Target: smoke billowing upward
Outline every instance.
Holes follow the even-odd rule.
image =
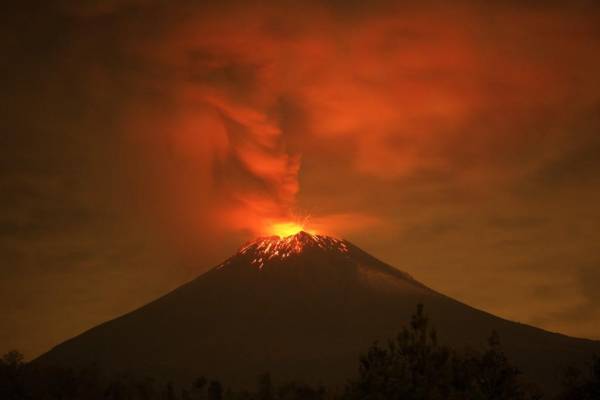
[[[297,209],[302,155],[319,151],[319,143],[336,143],[329,151],[334,166],[347,161],[347,167],[359,175],[389,183],[419,175],[456,180],[472,186],[502,184],[539,167],[565,138],[564,134],[581,114],[597,101],[598,80],[584,80],[599,66],[598,39],[581,41],[595,34],[594,21],[574,8],[565,14],[563,9],[504,6],[494,6],[484,12],[473,6],[434,7],[378,3],[365,7],[311,3],[296,7],[288,3],[255,5],[234,2],[219,6],[186,4],[182,6],[133,4],[135,19],[124,17],[117,29],[121,49],[137,67],[133,78],[136,96],[125,106],[124,124],[140,145],[147,163],[160,170],[158,182],[152,180],[152,187],[167,195],[165,210],[174,210],[189,223],[207,217],[202,210],[230,229],[263,232],[268,224],[310,212],[316,202],[306,202],[307,209]],[[344,210],[346,217],[355,215],[372,222],[382,217],[360,208]],[[311,216],[316,225],[327,226],[329,211]],[[169,190],[160,187],[168,182]]]

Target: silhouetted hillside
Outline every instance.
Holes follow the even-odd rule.
[[[71,400],[91,400],[95,399],[114,400],[286,400],[359,400],[371,399],[428,400],[538,400],[543,398],[561,400],[595,400],[600,398],[600,356],[594,356],[585,372],[571,366],[562,377],[563,387],[558,395],[544,397],[540,387],[528,381],[526,376],[512,364],[504,352],[497,333],[492,333],[485,348],[478,350],[457,350],[439,343],[437,333],[423,312],[423,306],[419,305],[409,324],[384,346],[376,342],[359,359],[357,377],[347,381],[343,388],[329,388],[292,381],[274,384],[269,373],[259,374],[255,390],[233,390],[217,380],[199,377],[183,386],[137,375],[107,373],[96,366],[73,368],[49,366],[38,363],[24,363],[21,355],[16,352],[7,353],[0,361],[0,398],[8,400]]]
[[[161,298],[133,312],[105,323],[59,345],[36,360],[35,364],[68,367],[81,367],[94,364],[107,371],[130,371],[140,376],[153,376],[165,381],[189,382],[199,376],[217,377],[235,389],[252,387],[257,374],[269,371],[276,382],[296,381],[340,387],[351,377],[356,375],[356,358],[374,341],[394,337],[408,319],[418,303],[424,303],[440,334],[440,344],[459,349],[466,347],[481,349],[492,331],[499,332],[507,355],[528,378],[551,391],[557,390],[561,371],[569,365],[582,365],[594,351],[600,351],[600,342],[573,338],[505,320],[475,309],[431,290],[404,273],[379,261],[346,241],[303,233],[283,239],[264,238],[248,244],[226,262]]]

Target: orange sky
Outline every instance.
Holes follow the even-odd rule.
[[[600,283],[599,212],[600,130],[600,9],[592,2],[507,2],[494,6],[485,1],[438,2],[356,1],[262,2],[228,1],[210,5],[184,1],[121,0],[80,2],[65,0],[36,10],[17,5],[7,11],[1,30],[9,64],[2,72],[7,85],[2,118],[9,133],[3,137],[0,182],[5,194],[0,210],[0,252],[5,266],[0,273],[0,308],[15,329],[0,333],[0,342],[33,356],[70,336],[142,304],[219,263],[248,238],[270,233],[272,224],[297,222],[317,231],[346,238],[439,291],[500,316],[573,335],[600,338],[600,299],[594,285]]]
[[[332,165],[346,160],[348,171],[329,182],[363,176],[386,188],[418,174],[446,175],[478,190],[509,182],[543,166],[570,138],[563,137],[580,114],[594,107],[600,83],[594,76],[600,62],[595,20],[576,10],[502,7],[481,10],[473,6],[411,6],[381,5],[366,16],[362,13],[340,15],[338,8],[316,4],[295,9],[291,5],[253,7],[234,5],[208,9],[190,6],[172,10],[172,20],[161,21],[151,34],[139,37],[128,32],[121,45],[144,67],[132,84],[141,93],[127,105],[134,109],[123,113],[124,124],[150,163],[161,169],[161,181],[176,186],[167,191],[166,203],[174,200],[192,204],[167,205],[164,210],[184,213],[208,212],[230,229],[244,229],[263,234],[265,222],[309,213],[318,226],[340,210],[319,210],[320,202],[298,202],[303,157],[319,157],[321,143],[332,142],[326,152]],[[343,211],[349,220],[353,214],[367,220],[388,218],[362,207]],[[147,101],[145,90],[155,90],[161,104]],[[344,235],[346,228],[333,225],[325,228]],[[209,207],[196,206],[209,198],[216,202]],[[153,179],[150,190],[164,190]],[[185,218],[193,231],[196,220]]]

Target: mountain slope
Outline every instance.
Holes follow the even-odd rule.
[[[465,305],[429,289],[406,274],[379,261],[346,241],[302,232],[287,238],[263,238],[248,244],[226,262],[146,306],[94,328],[56,347],[35,362],[73,366],[95,363],[110,370],[129,371],[187,383],[199,375],[218,377],[233,388],[253,385],[257,375],[269,371],[276,380],[299,380],[337,385],[356,372],[358,356],[374,341],[394,337],[407,322],[417,303],[423,303],[443,342],[455,346],[480,347],[493,330],[497,330],[508,355],[530,378],[551,389],[555,388],[560,368],[570,364],[579,364],[588,359],[593,351],[600,351],[600,343],[547,332],[533,327],[504,320]]]

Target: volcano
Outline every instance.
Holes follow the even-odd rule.
[[[384,341],[395,336],[407,322],[419,303],[423,304],[443,343],[459,348],[481,348],[492,331],[497,331],[507,355],[529,379],[550,390],[555,389],[560,371],[567,365],[581,365],[595,351],[600,351],[600,342],[569,337],[500,318],[458,302],[423,285],[409,275],[378,260],[347,241],[329,237],[301,232],[292,236],[260,238],[245,245],[228,260],[168,294],[130,313],[100,325],[59,345],[35,361],[40,363],[72,367],[93,364],[110,371],[124,371],[187,383],[199,376],[216,377],[235,389],[253,386],[258,374],[269,372],[276,381],[300,381],[338,386],[357,372],[358,356],[376,340]]]

